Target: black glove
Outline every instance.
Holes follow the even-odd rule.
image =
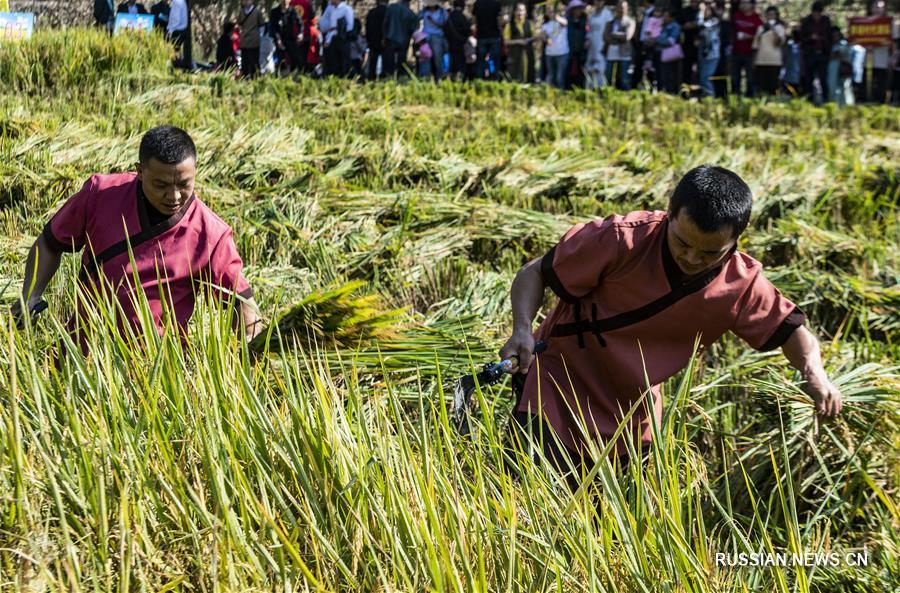
[[[11,309],[11,313],[14,317],[16,328],[20,330],[24,329],[25,323],[25,316],[20,307],[15,306]],[[41,299],[29,311],[32,321],[42,312],[47,309],[49,305],[45,300]]]

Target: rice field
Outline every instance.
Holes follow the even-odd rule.
[[[167,46],[72,29],[39,33],[27,44],[0,47],[0,297],[5,311],[18,295],[27,251],[48,218],[90,173],[132,170],[142,132],[162,122],[190,131],[199,149],[198,194],[231,225],[270,332],[247,346],[231,333],[227,314],[210,301],[197,309],[187,347],[151,331],[128,343],[117,334],[112,307],[93,312],[91,356],[68,352],[55,364],[74,303],[76,260],[69,256],[46,294],[51,310],[19,331],[4,312],[0,325],[0,591],[287,591],[894,592],[900,584],[900,344],[900,111],[886,107],[818,108],[805,103],[695,102],[638,93],[568,93],[504,84],[384,84],[272,79],[240,84],[225,76],[169,73]],[[646,471],[617,477],[605,462],[577,493],[547,468],[522,463],[519,479],[505,473],[502,447],[511,400],[508,380],[476,394],[481,407],[469,436],[456,435],[447,416],[453,378],[494,358],[511,325],[507,290],[518,267],[549,249],[575,221],[638,209],[663,209],[680,174],[707,161],[739,171],[755,192],[754,215],[739,247],[764,263],[770,279],[807,313],[830,375],[846,399],[838,421],[821,424],[781,353],[757,353],[728,336],[664,387],[665,417]],[[836,557],[780,566],[717,565],[716,555],[762,552]]]

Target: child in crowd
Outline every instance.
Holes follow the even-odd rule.
[[[464,69],[465,73],[464,77],[466,81],[474,80],[475,76],[475,65],[477,61],[477,40],[474,34],[470,34],[464,43],[463,50],[465,65]]]
[[[413,33],[412,40],[413,51],[416,59],[418,75],[422,77],[430,77],[431,73],[430,67],[433,56],[432,50],[428,42],[428,36],[421,28]]]
[[[226,19],[223,25],[223,31],[217,41],[215,69],[218,70],[238,69],[239,30],[235,22]]]
[[[321,76],[322,71],[321,56],[320,50],[322,42],[322,35],[318,25],[319,20],[317,16],[312,18],[310,28],[306,63],[308,72],[316,76]]]
[[[351,74],[353,78],[365,79],[365,63],[368,51],[368,44],[365,37],[362,33],[362,21],[359,19],[354,19],[353,33],[351,36],[350,52],[351,64]]]

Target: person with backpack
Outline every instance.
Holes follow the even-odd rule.
[[[416,62],[416,70],[417,76],[431,78],[433,53],[428,41],[428,36],[422,29],[418,29],[413,34],[411,39],[412,43],[412,49]]]

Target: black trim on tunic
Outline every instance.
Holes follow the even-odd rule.
[[[578,303],[579,299],[567,291],[553,268],[553,263],[555,252],[557,245],[555,245],[541,258],[540,269],[544,283],[563,301],[572,304]]]
[[[782,322],[772,335],[758,350],[763,352],[773,350],[782,346],[790,337],[797,328],[804,324],[806,318],[805,314],[799,307],[795,306],[793,310]]]
[[[56,238],[52,231],[51,225],[52,219],[45,224],[42,232],[45,242],[50,249],[58,253],[74,253],[81,250],[84,246],[83,244],[78,245],[73,242],[68,244],[62,242]]]

